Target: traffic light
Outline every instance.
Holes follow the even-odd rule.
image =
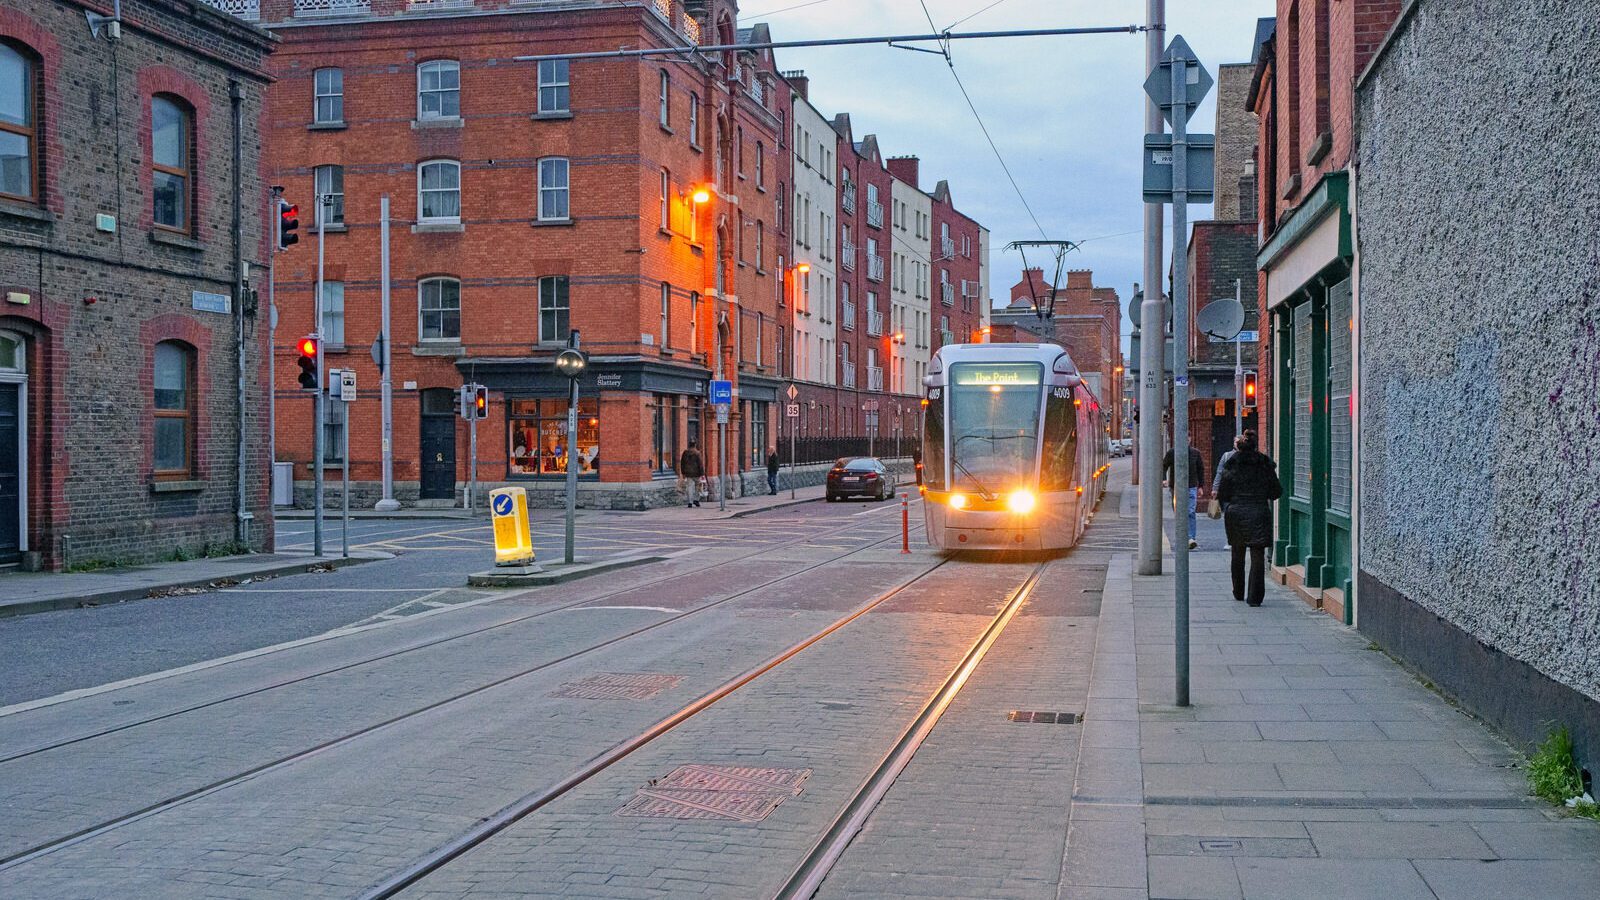
[[[277,249],[282,250],[299,242],[297,231],[299,226],[298,211],[298,206],[280,198],[278,202],[279,220]]]
[[[299,352],[298,361],[300,371],[298,382],[301,388],[315,390],[320,386],[320,375],[318,367],[318,339],[314,336],[307,336],[300,341],[297,346]]]
[[[1244,398],[1244,406],[1248,408],[1253,408],[1257,406],[1257,374],[1254,372],[1246,372],[1244,376],[1243,394]]]
[[[486,387],[481,385],[475,385],[472,397],[472,411],[471,418],[486,419],[488,412],[488,391]]]

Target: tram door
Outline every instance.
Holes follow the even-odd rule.
[[[454,499],[456,484],[456,425],[457,413],[454,402],[455,392],[448,389],[430,389],[423,392],[419,447],[420,453],[420,499]]]

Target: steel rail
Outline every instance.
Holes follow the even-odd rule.
[[[581,599],[463,632],[432,638],[349,663],[265,685],[130,722],[0,756],[0,765],[30,756],[54,750],[264,693],[426,649],[602,601],[612,599],[678,579],[701,576],[705,573],[812,540],[829,537],[876,523],[860,522],[820,532],[767,547],[690,572],[667,575],[609,592]],[[499,600],[524,599],[540,589],[509,594]],[[277,650],[299,649],[300,645]]]
[[[1032,593],[1046,567],[1050,564],[1048,560],[1039,564],[993,619],[941,686],[937,689],[881,762],[873,771],[774,896],[778,900],[795,900],[812,897],[858,833],[990,649]]]
[[[43,842],[0,858],[0,872],[4,872],[38,858],[250,780],[304,761],[424,714],[485,692],[513,681],[666,626],[805,574],[894,539],[898,535],[892,535],[708,603],[515,672],[400,714],[198,787],[180,793],[136,810]],[[944,564],[942,560],[901,585],[897,591]],[[592,598],[581,602],[591,603],[600,598]],[[833,533],[850,530],[842,527]]]
[[[721,685],[635,736],[614,746],[577,771],[551,786],[525,795],[385,881],[359,896],[364,900],[386,900],[450,863],[525,817],[557,799],[736,691],[775,669],[796,655],[848,625],[950,562],[951,557],[941,557],[938,562],[909,579],[883,592],[873,599],[764,662]]]

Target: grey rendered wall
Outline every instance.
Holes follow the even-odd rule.
[[[1559,702],[1542,702],[1541,710],[1582,730],[1591,766],[1600,747],[1600,515],[1600,159],[1592,110],[1598,84],[1592,49],[1600,44],[1600,19],[1563,0],[1421,0],[1358,91],[1358,212],[1361,309],[1362,628],[1387,645],[1410,643],[1409,657],[1448,689],[1499,707],[1518,738],[1535,739],[1528,695],[1507,694],[1520,679],[1546,685]]]

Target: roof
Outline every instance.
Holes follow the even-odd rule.
[[[1253,111],[1256,107],[1262,80],[1266,66],[1272,61],[1275,51],[1276,18],[1264,17],[1257,20],[1255,39],[1250,60],[1255,69],[1247,94],[1246,109]]]

